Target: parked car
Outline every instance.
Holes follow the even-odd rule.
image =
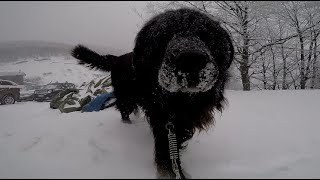
[[[34,100],[33,95],[34,97],[34,91],[36,90],[28,90],[28,91],[24,89],[21,89],[20,94],[20,100],[23,101],[32,101]]]
[[[66,89],[72,89],[77,87],[72,83],[51,83],[46,85],[45,85],[40,89],[35,90],[33,96],[33,100],[40,102],[47,101],[51,101],[53,97],[57,95],[60,92]]]
[[[20,91],[23,86],[21,85],[19,85],[12,81],[6,80],[4,80],[0,79],[0,103],[3,104],[13,104],[17,101],[20,101]]]
[[[36,89],[40,89],[44,86],[43,85],[39,85],[39,84],[26,81],[24,81],[24,89],[23,87],[20,91],[20,100],[23,101],[33,101],[34,99],[34,92]]]

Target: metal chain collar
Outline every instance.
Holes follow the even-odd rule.
[[[179,152],[177,146],[177,141],[176,136],[174,132],[174,125],[169,121],[165,126],[168,131],[168,135],[169,149],[170,158],[172,161],[172,169],[176,176],[176,179],[181,179],[181,175],[179,169],[179,167],[177,161],[179,157]]]

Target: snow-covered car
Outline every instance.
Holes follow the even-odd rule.
[[[46,85],[45,85],[40,89],[35,90],[33,96],[33,100],[40,102],[45,101],[51,101],[53,97],[57,95],[60,92],[67,89],[72,89],[77,87],[72,83],[51,83]]]
[[[20,100],[23,101],[33,101],[34,91],[36,90],[29,90],[21,89],[20,94]]]
[[[20,91],[23,86],[21,85],[19,85],[12,81],[6,80],[4,80],[0,79],[0,103],[3,104],[13,104],[17,101],[20,101]]]

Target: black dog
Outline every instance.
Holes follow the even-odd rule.
[[[129,120],[128,116],[138,105],[143,109],[153,131],[155,147],[155,161],[159,178],[167,176],[171,178],[175,177],[169,153],[168,132],[167,126],[169,121],[172,125],[171,130],[175,132],[177,139],[177,145],[179,149],[183,148],[183,143],[191,138],[196,130],[207,130],[214,122],[213,114],[214,110],[222,111],[222,104],[225,99],[223,95],[225,85],[228,79],[228,69],[233,60],[234,51],[231,39],[228,33],[221,27],[219,23],[206,15],[197,11],[189,9],[181,9],[177,10],[169,10],[154,17],[144,25],[136,37],[134,50],[130,59],[127,54],[120,58],[101,56],[95,53],[87,57],[80,55],[85,48],[81,46],[74,49],[73,56],[90,65],[107,71],[111,70],[111,74],[117,100],[117,107],[120,111],[123,119]],[[181,177],[185,178],[178,157],[177,164]]]
[[[117,99],[115,103],[117,108],[121,113],[122,118],[123,122],[127,123],[131,123],[129,116],[132,112],[138,108],[136,101],[132,98],[134,98],[135,85],[134,81],[135,77],[133,73],[132,58],[133,52],[127,53],[118,57],[113,55],[107,55],[103,56],[93,51],[82,45],[77,45],[72,51],[72,56],[80,60],[78,64],[88,64],[92,68],[98,68],[105,71],[111,71],[111,79],[114,90],[114,94]]]

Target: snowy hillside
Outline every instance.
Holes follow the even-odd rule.
[[[14,71],[16,72],[20,70],[26,74],[25,79],[35,79],[39,76],[41,79],[40,84],[46,84],[52,82],[58,81],[59,82],[63,82],[67,81],[79,85],[85,82],[91,81],[93,79],[107,74],[108,73],[97,70],[91,70],[81,65],[78,65],[76,59],[70,56],[53,56],[49,57],[45,57],[29,58],[21,59],[18,61],[6,63],[0,63],[0,72],[3,71],[7,72]]]
[[[155,178],[155,170],[153,164],[153,142],[152,135],[142,115],[138,117],[132,115],[133,124],[123,124],[120,120],[120,114],[112,108],[97,112],[84,113],[74,112],[67,114],[62,114],[57,110],[49,109],[49,103],[21,102],[16,104],[0,106],[0,178],[145,178]],[[222,114],[216,113],[216,126],[206,133],[195,134],[183,156],[183,165],[188,173],[194,178],[320,178],[320,156],[319,152],[320,146],[320,110],[320,90],[301,91],[253,91],[249,92],[237,91],[227,91],[226,95],[229,102]]]

